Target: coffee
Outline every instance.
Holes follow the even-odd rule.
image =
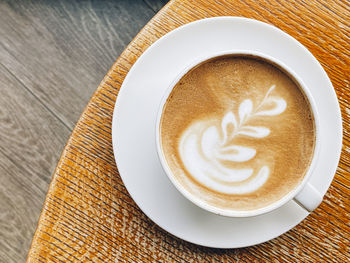
[[[232,55],[213,58],[202,63],[186,73],[174,87],[164,105],[160,122],[160,144],[164,157],[173,177],[191,194],[208,204],[217,208],[248,211],[262,208],[279,200],[299,185],[305,176],[312,159],[315,145],[315,123],[310,105],[299,85],[292,77],[277,66],[261,58],[244,55]]]

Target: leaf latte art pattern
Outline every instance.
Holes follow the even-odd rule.
[[[278,115],[284,112],[287,106],[286,101],[282,98],[271,96],[271,92],[275,89],[274,84],[268,91],[260,104],[254,110],[252,99],[245,99],[239,106],[237,118],[231,110],[225,114],[222,119],[220,125],[214,125],[215,120],[198,121],[189,126],[181,136],[179,144],[179,151],[180,157],[185,167],[194,179],[206,187],[217,192],[227,194],[244,194],[252,192],[258,189],[265,183],[269,176],[270,172],[270,168],[267,164],[255,169],[251,167],[242,168],[242,164],[237,168],[232,168],[237,164],[246,162],[253,159],[256,155],[256,150],[247,146],[234,144],[236,136],[246,136],[261,139],[268,136],[271,132],[269,128],[260,126],[252,126],[247,124],[252,122],[252,118],[257,119]],[[230,166],[224,165],[229,162]]]

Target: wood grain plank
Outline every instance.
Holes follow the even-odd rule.
[[[343,18],[350,17],[348,5],[340,1],[310,1],[306,4],[302,1],[285,1],[269,0],[262,2],[250,0],[242,1],[222,1],[186,0],[171,2],[156,15],[134,39],[109,71],[89,103],[69,140],[52,182],[28,258],[28,262],[36,262],[41,258],[52,260],[58,259],[62,260],[73,255],[79,259],[101,262],[106,259],[110,261],[143,262],[235,262],[350,262],[349,240],[350,212],[350,180],[350,154],[349,66],[350,62],[349,21]],[[322,203],[306,220],[285,234],[273,240],[253,247],[227,250],[213,249],[197,246],[178,239],[168,234],[157,226],[141,212],[126,191],[113,160],[110,130],[114,105],[121,85],[128,71],[142,53],[161,36],[183,24],[199,19],[221,15],[244,16],[267,22],[280,28],[296,38],[312,52],[324,67],[331,79],[339,99],[343,115],[344,133],[344,148],[335,178]],[[77,232],[69,232],[74,225]],[[84,241],[79,242],[73,238],[78,237]],[[63,253],[65,247],[68,253]]]
[[[0,1],[0,26],[1,44],[3,49],[0,53],[0,61],[15,75],[52,111],[68,126],[72,129],[96,87],[99,83],[116,58],[145,23],[155,14],[142,0],[132,1],[68,1]]]
[[[34,175],[33,179],[33,184],[39,184],[43,189],[43,193],[46,193],[51,174],[53,172],[61,150],[69,136],[70,132],[68,128],[47,110],[45,106],[40,103],[4,66],[0,65],[0,85],[1,89],[0,104],[1,105],[0,126],[0,151],[11,159],[13,163]]]
[[[27,172],[19,168],[7,158],[4,154],[0,153],[0,203],[1,207],[0,220],[0,258],[1,262],[22,262],[25,260],[26,252],[29,247],[31,238],[34,232],[40,210],[45,196],[30,180],[26,179]],[[21,174],[25,178],[23,179],[17,175]],[[19,191],[22,193],[20,194],[12,194]],[[33,196],[32,193],[36,193],[40,193]]]
[[[54,170],[65,142],[71,132],[41,104],[5,67],[0,64],[0,86],[1,90],[0,103],[0,216],[0,262],[23,262],[30,244],[31,237],[34,232],[52,174]]]

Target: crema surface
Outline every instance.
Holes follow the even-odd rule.
[[[170,94],[164,106],[160,125],[161,145],[166,161],[176,180],[189,192],[210,205],[224,209],[241,210],[251,210],[264,207],[280,199],[296,187],[303,179],[312,160],[315,142],[315,132],[314,121],[309,103],[297,84],[284,72],[270,63],[253,57],[235,56],[225,56],[212,59],[201,64],[190,71],[178,82]]]

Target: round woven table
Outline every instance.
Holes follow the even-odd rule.
[[[106,75],[84,111],[71,136],[63,152],[52,179],[35,235],[26,262],[234,262],[350,262],[350,226],[350,100],[350,4],[346,1],[251,1],[199,1],[170,1],[141,31],[124,51]],[[253,247],[225,250],[207,248],[191,244],[172,236],[153,223],[135,204],[123,184],[114,161],[111,136],[111,126],[113,110],[122,82],[135,61],[149,46],[166,33],[184,24],[200,19],[215,16],[241,16],[256,19],[276,26],[294,37],[309,49],[325,69],[331,80],[337,94],[342,111],[344,134],[342,155],[335,178],[322,203],[307,219],[287,233],[273,240]]]

